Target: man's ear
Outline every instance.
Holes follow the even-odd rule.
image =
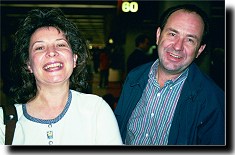
[[[158,45],[159,40],[161,32],[161,28],[159,26],[156,33],[156,45]]]
[[[196,56],[197,59],[199,56],[204,50],[206,46],[206,44],[202,45],[201,45]]]

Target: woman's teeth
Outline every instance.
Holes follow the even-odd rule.
[[[53,63],[55,64],[51,64],[44,67],[45,70],[49,70],[47,69],[58,67],[62,67],[62,64],[60,63]]]

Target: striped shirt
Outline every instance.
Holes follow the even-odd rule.
[[[157,81],[156,77],[159,61],[157,60],[152,66],[150,70],[148,82],[143,92],[142,96],[134,109],[127,125],[127,129],[126,142],[124,142],[128,145],[167,145],[169,133],[174,114],[175,108],[177,104],[183,85],[187,77],[188,73],[188,69],[185,70],[180,76],[173,80],[169,80],[165,82],[163,87],[161,88]]]

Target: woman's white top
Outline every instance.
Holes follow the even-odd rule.
[[[117,122],[113,112],[107,103],[100,97],[96,95],[90,94],[86,94],[70,90],[68,100],[65,107],[63,111],[59,116],[54,119],[50,120],[45,120],[32,117],[27,112],[25,104],[19,104],[15,105],[17,110],[18,115],[18,119],[13,140],[13,145],[121,145],[122,142]],[[0,107],[0,144],[5,144],[5,126],[3,122],[3,111]]]

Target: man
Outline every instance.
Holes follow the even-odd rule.
[[[127,73],[128,73],[134,68],[141,65],[151,61],[150,57],[147,54],[148,51],[150,46],[149,43],[150,41],[148,36],[144,34],[141,34],[136,37],[135,42],[136,49],[132,52],[128,58],[127,63]]]
[[[156,33],[156,43],[158,46],[158,52],[159,58],[153,63],[147,63],[131,71],[127,77],[119,100],[115,112],[116,117],[118,121],[122,137],[123,142],[128,145],[225,145],[225,139],[224,92],[208,77],[202,73],[193,61],[202,53],[206,46],[208,27],[206,14],[200,9],[193,5],[183,5],[169,8],[163,15]]]
[[[110,64],[110,60],[107,48],[103,48],[105,49],[102,49],[100,53],[99,60],[100,77],[99,87],[102,88],[107,88],[108,86],[109,69]]]

